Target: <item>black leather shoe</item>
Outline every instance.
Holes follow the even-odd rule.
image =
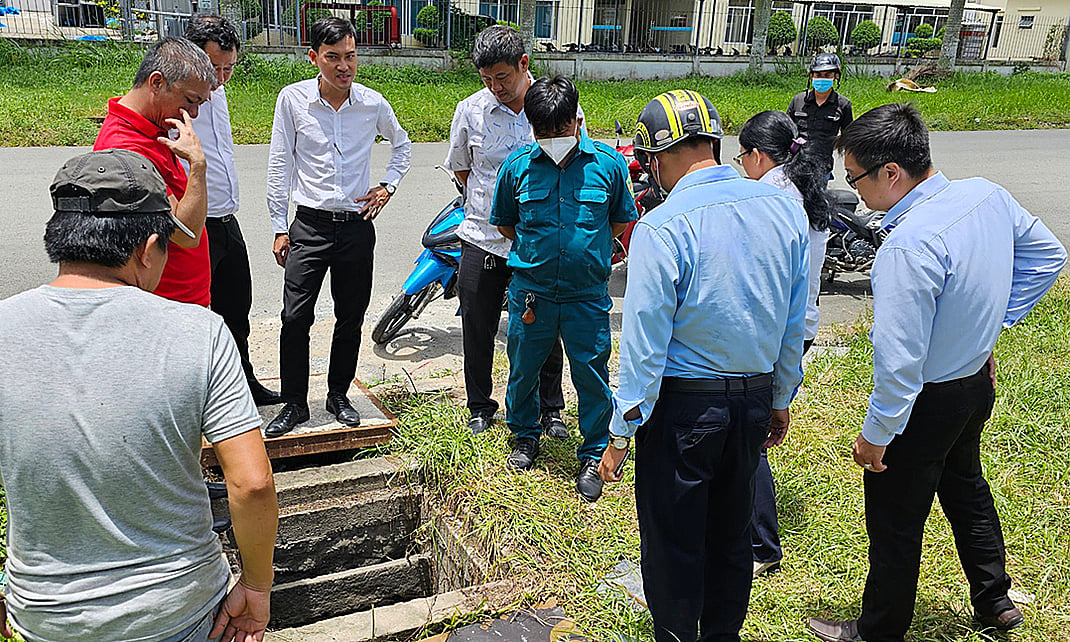
[[[559,411],[547,411],[541,418],[540,422],[542,426],[543,433],[551,438],[559,440],[567,440],[569,436],[568,428],[560,417]]]
[[[473,435],[477,435],[489,429],[494,423],[494,418],[492,414],[472,414],[468,422],[468,427]]]
[[[859,634],[857,620],[839,621],[834,621],[817,618],[809,618],[809,630],[820,639],[826,642],[863,642]]]
[[[255,403],[258,406],[275,405],[283,403],[283,400],[279,394],[265,387],[258,381],[254,379],[249,379],[247,381]]]
[[[507,458],[507,464],[511,467],[516,469],[525,470],[529,469],[533,464],[540,452],[540,448],[538,440],[531,438],[521,438],[516,440],[512,452]]]
[[[295,403],[287,403],[274,419],[269,423],[265,430],[265,436],[269,438],[273,438],[281,436],[291,431],[299,424],[309,420],[310,417],[308,408]]]
[[[361,422],[359,414],[353,407],[348,399],[345,395],[338,393],[328,393],[325,406],[327,411],[333,414],[341,424],[351,427],[359,427]]]
[[[603,482],[598,473],[599,460],[588,458],[581,461],[579,473],[576,478],[576,488],[579,495],[585,500],[589,502],[596,502],[600,497],[603,490]]]
[[[986,628],[992,628],[1002,632],[1007,632],[1019,626],[1024,623],[1024,616],[1018,608],[1013,607],[993,616],[985,616],[975,613],[975,618]]]

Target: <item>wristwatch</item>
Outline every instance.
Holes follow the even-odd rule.
[[[619,450],[627,450],[629,447],[630,439],[625,437],[613,436],[610,442],[610,444],[614,449]]]
[[[396,186],[388,183],[383,182],[379,184],[385,188],[389,195],[393,196],[396,191]]]

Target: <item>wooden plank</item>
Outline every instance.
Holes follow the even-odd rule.
[[[272,460],[290,457],[370,447],[388,443],[393,437],[393,429],[397,424],[397,419],[365,385],[358,380],[353,380],[361,392],[386,418],[386,422],[372,425],[356,427],[345,427],[328,430],[285,435],[264,441],[268,456]],[[201,467],[219,466],[218,461],[211,445],[205,441],[202,446]]]

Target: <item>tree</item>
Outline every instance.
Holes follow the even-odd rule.
[[[839,40],[839,35],[838,31],[831,21],[822,16],[815,16],[808,21],[806,31],[807,47],[812,50],[817,50],[826,45],[837,43]]]
[[[753,37],[751,46],[749,71],[757,73],[761,71],[766,51],[767,38],[770,21],[770,17],[772,6],[772,0],[755,0],[754,25]]]
[[[851,43],[860,49],[864,52],[878,45],[881,39],[881,31],[878,25],[874,22],[870,20],[860,22],[850,34]]]
[[[786,12],[781,11],[772,15],[770,19],[767,38],[767,44],[770,49],[775,51],[776,48],[794,42],[797,37],[797,30],[793,20],[790,14]]]
[[[520,32],[524,42],[525,49],[531,57],[534,51],[536,0],[520,0]]]
[[[921,23],[915,27],[914,34],[917,38],[926,39],[933,37],[934,29],[931,25],[925,23]]]
[[[944,36],[937,66],[938,70],[945,71],[953,71],[959,47],[962,18],[965,0],[950,0],[950,6]]]

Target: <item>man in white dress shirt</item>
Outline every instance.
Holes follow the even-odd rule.
[[[218,85],[193,121],[194,130],[201,142],[207,161],[206,174],[208,203],[205,227],[208,235],[211,271],[211,309],[222,317],[235,340],[243,369],[256,405],[281,404],[281,396],[258,383],[249,356],[248,338],[250,331],[249,315],[252,302],[251,273],[247,249],[236,215],[239,208],[239,194],[229,110],[224,85],[230,78],[239,53],[240,43],[237,31],[230,21],[217,15],[200,14],[192,17],[185,30],[185,37],[204,50],[208,54],[216,73]]]
[[[476,435],[491,426],[499,406],[492,396],[492,370],[495,341],[501,315],[503,298],[513,270],[506,264],[512,242],[504,237],[489,220],[499,169],[509,154],[535,141],[534,134],[524,111],[524,98],[533,81],[522,38],[516,30],[504,25],[494,25],[481,32],[474,42],[472,58],[485,87],[459,103],[452,120],[449,151],[444,164],[466,188],[465,218],[457,230],[463,244],[458,283],[462,322],[465,383],[470,430]],[[568,430],[559,415],[565,404],[562,389],[563,351],[559,339],[555,344],[540,373],[539,397],[543,432],[556,439],[568,439]]]
[[[279,93],[274,114],[267,179],[267,203],[275,236],[274,253],[278,264],[285,268],[280,355],[281,396],[286,405],[264,431],[268,437],[281,436],[308,419],[309,335],[319,291],[328,268],[332,272],[331,289],[336,320],[331,347],[326,407],[343,425],[360,426],[360,417],[345,395],[355,375],[361,327],[370,298],[375,238],[374,221],[410,167],[411,144],[388,102],[377,92],[352,81],[357,67],[355,33],[351,22],[333,17],[319,20],[311,28],[310,60],[320,71],[316,78],[291,84]],[[377,134],[391,142],[391,157],[383,177],[371,190],[370,157]],[[286,224],[290,200],[297,206],[292,225]]]

